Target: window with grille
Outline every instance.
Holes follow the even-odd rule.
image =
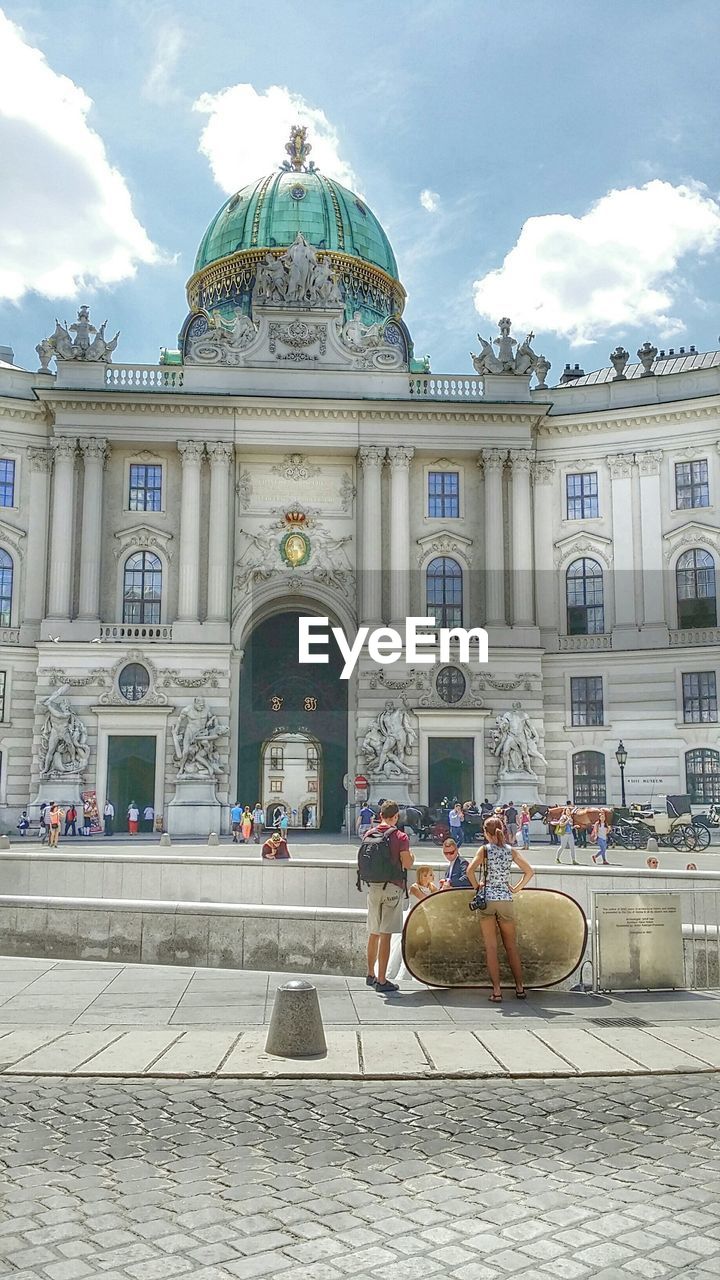
[[[595,751],[583,751],[573,754],[573,800],[576,805],[606,804],[606,780],[605,759],[602,753]]]
[[[13,560],[9,553],[4,550],[0,549],[0,626],[7,627],[11,625],[13,583]]]
[[[675,464],[676,504],[677,509],[686,509],[709,506],[708,464],[706,459]]]
[[[707,551],[697,548],[683,553],[678,559],[676,567],[676,591],[679,628],[715,627],[717,623],[716,579],[713,556]]]
[[[683,715],[685,723],[713,723],[718,721],[717,702],[716,677],[714,670],[699,672],[683,673],[682,677],[683,691]]]
[[[692,804],[705,804],[720,803],[720,752],[707,748],[701,748],[688,751],[685,756],[687,789]]]
[[[582,519],[597,517],[599,513],[598,496],[598,479],[597,472],[570,474],[566,475],[567,519]]]
[[[426,569],[426,616],[435,618],[436,626],[440,628],[462,627],[463,599],[463,584],[461,567],[454,559],[446,557],[439,557],[432,560]]]
[[[572,677],[570,682],[571,702],[571,723],[575,726],[595,726],[602,725],[604,721],[603,708],[603,682],[600,676]]]
[[[125,564],[123,587],[123,622],[130,624],[159,624],[161,620],[162,576],[162,564],[157,556],[148,552],[136,552],[129,556]]]
[[[573,562],[567,569],[566,579],[567,627],[568,635],[582,635],[599,634],[604,632],[604,605],[603,574],[601,566],[594,560],[584,558]]]
[[[7,507],[13,507],[15,504],[14,500],[15,480],[15,461],[10,459],[0,459],[0,506]]]
[[[129,510],[134,511],[160,511],[162,498],[162,465],[130,464],[129,494]]]
[[[465,694],[466,688],[466,680],[462,671],[452,666],[444,666],[439,672],[436,679],[436,690],[443,702],[451,705],[459,702]]]
[[[428,516],[436,518],[459,518],[459,472],[439,472],[431,471],[428,475]]]
[[[270,767],[281,772],[284,768],[284,752],[282,747],[271,747],[270,752]]]
[[[120,694],[126,701],[133,702],[141,701],[148,692],[150,685],[150,678],[147,670],[141,663],[129,663],[122,670],[118,678],[118,686]]]

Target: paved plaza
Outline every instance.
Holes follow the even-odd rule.
[[[610,1280],[679,1276],[704,1280],[720,1272],[720,1084],[716,1077],[679,1075],[628,1079],[458,1082],[190,1081],[114,1081],[2,1079],[4,1137],[0,1163],[6,1180],[0,1228],[0,1269],[13,1280],[159,1280],[185,1275],[195,1280],[245,1280],[282,1275],[283,1280],[489,1280],[514,1275],[526,1280]]]
[[[641,1075],[647,1072],[710,1072],[720,1070],[720,993],[688,992],[594,996],[554,990],[530,992],[525,1002],[517,1002],[509,989],[501,1006],[488,1003],[486,990],[431,990],[409,980],[397,996],[381,997],[360,978],[309,977],[317,987],[326,1030],[327,1056],[310,1060],[291,1060],[269,1056],[263,1051],[277,987],[298,974],[39,960],[16,958],[0,959],[0,1071],[10,1075],[173,1076],[257,1076],[310,1075],[330,1077],[528,1076]]]

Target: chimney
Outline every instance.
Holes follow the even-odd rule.
[[[585,371],[580,365],[576,363],[573,369],[569,363],[566,363],[563,373],[560,379],[560,385],[566,385],[576,380],[581,377],[585,376]]]

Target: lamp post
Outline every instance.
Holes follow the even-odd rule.
[[[615,753],[615,757],[619,766],[621,782],[621,803],[624,808],[626,805],[625,780],[624,772],[628,754],[621,739]]]

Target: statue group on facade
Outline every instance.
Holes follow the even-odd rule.
[[[474,369],[480,375],[511,375],[528,377],[533,373],[537,374],[538,386],[544,386],[547,374],[551,366],[544,356],[536,354],[531,345],[535,335],[530,331],[522,343],[510,336],[511,322],[509,318],[503,316],[498,323],[500,336],[489,341],[477,335],[481,347],[480,354],[471,353]],[[493,349],[494,345],[498,348],[497,355]]]
[[[222,773],[222,765],[217,749],[218,739],[229,735],[229,725],[220,721],[216,715],[207,708],[204,698],[198,697],[182,709],[172,729],[175,757],[178,764],[178,777],[215,778]]]
[[[70,325],[62,325],[56,318],[56,327],[54,333],[40,342],[35,348],[41,363],[40,372],[49,372],[49,361],[54,357],[60,360],[71,361],[77,360],[110,363],[119,338],[119,330],[112,339],[107,341],[105,334],[107,320],[97,329],[90,321],[89,307],[84,305],[79,308],[76,321]]]
[[[242,363],[242,356],[257,336],[259,330],[247,314],[237,311],[230,323],[219,315],[214,315],[209,318],[204,328],[199,332],[191,333],[185,358],[191,362],[234,365]]]
[[[315,250],[299,232],[294,241],[283,255],[277,256],[269,252],[258,266],[253,294],[253,303],[267,304],[292,303],[309,306],[332,306],[340,304],[342,300],[339,284],[335,279],[327,262],[319,259]]]
[[[47,711],[41,735],[41,752],[42,762],[40,772],[42,779],[59,779],[72,775],[80,775],[87,767],[90,751],[87,741],[87,730],[85,724],[73,711],[69,701],[64,695],[68,690],[68,685],[62,685],[53,693],[40,701]]]
[[[409,775],[412,771],[406,760],[417,740],[417,734],[412,724],[409,711],[403,704],[395,705],[392,701],[387,701],[384,708],[372,722],[364,737],[361,749],[366,761],[368,770],[372,773],[390,779],[394,777]]]
[[[539,737],[527,713],[523,709],[520,702],[514,702],[510,710],[497,716],[491,736],[491,750],[498,759],[500,778],[509,773],[521,773],[534,777],[534,761],[546,766],[546,761],[539,748]]]

